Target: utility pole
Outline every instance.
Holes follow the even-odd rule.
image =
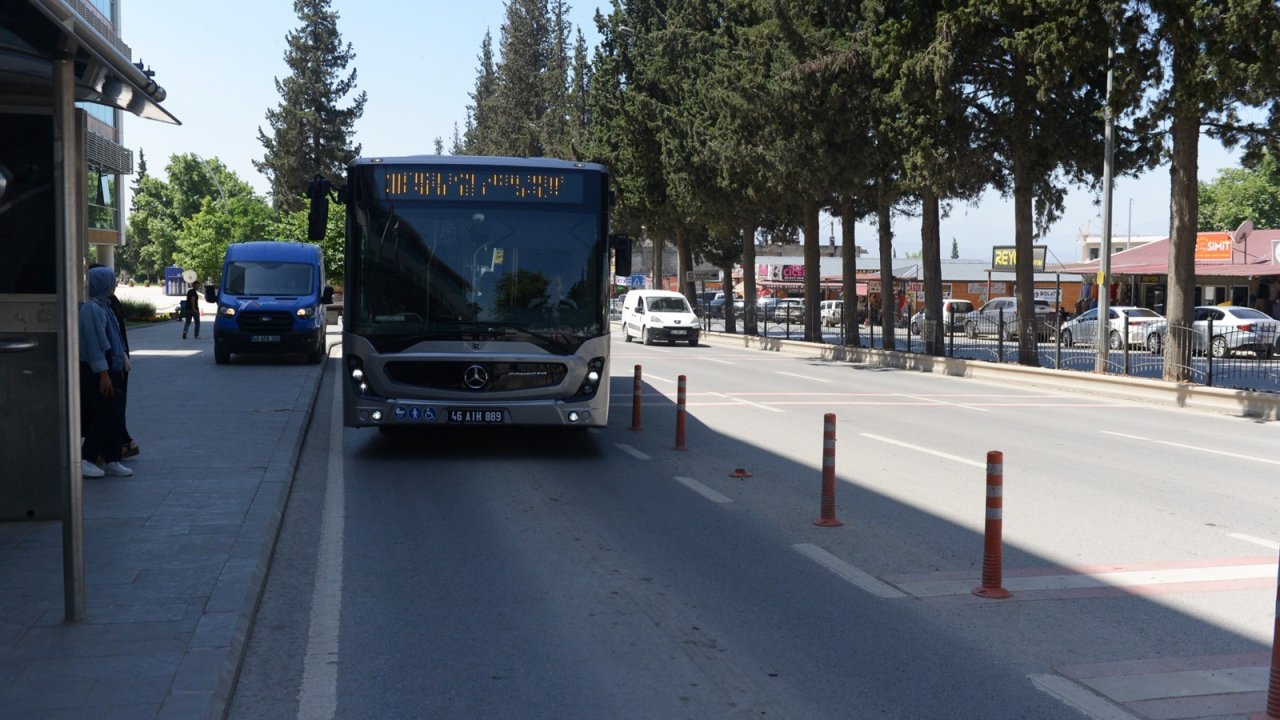
[[[1114,48],[1113,44],[1108,51],[1107,85],[1104,114],[1105,121],[1104,193],[1102,246],[1097,283],[1098,289],[1096,354],[1095,371],[1100,373],[1107,372],[1109,357],[1109,298],[1112,234],[1112,209],[1114,158],[1114,117],[1110,105],[1112,96]]]

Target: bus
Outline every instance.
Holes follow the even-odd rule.
[[[322,238],[332,195],[345,206],[345,270],[342,319],[343,414],[346,427],[467,426],[531,426],[600,427],[608,423],[610,342],[609,301],[615,275],[630,275],[630,240],[608,234],[611,195],[608,170],[600,164],[544,159],[428,155],[390,158],[359,158],[351,162],[341,187],[318,175],[310,187],[309,237]]]

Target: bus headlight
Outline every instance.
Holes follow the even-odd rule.
[[[592,358],[588,363],[588,370],[576,393],[576,397],[581,398],[586,398],[593,397],[596,393],[603,375],[603,369],[605,361],[603,357]]]

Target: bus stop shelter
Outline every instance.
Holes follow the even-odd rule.
[[[87,169],[93,147],[81,103],[107,105],[143,118],[178,123],[161,105],[166,93],[140,64],[135,64],[109,23],[85,0],[6,0],[0,7],[0,405],[9,410],[0,417],[0,468],[0,521],[60,520],[63,539],[63,586],[67,621],[83,620],[85,606],[80,458],[77,307],[84,293],[87,204]]]

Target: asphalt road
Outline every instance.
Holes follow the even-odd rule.
[[[917,718],[1234,717],[1231,703],[1259,712],[1275,609],[1277,425],[951,378],[717,347],[648,347],[614,342],[611,427],[582,434],[512,430],[389,435],[334,426],[332,386],[322,390],[230,715],[234,718],[326,717],[505,718]],[[970,592],[981,580],[988,450],[1004,452],[1004,584],[1012,598],[982,601]],[[819,527],[823,414],[837,416],[837,528]],[[687,451],[674,450],[676,379],[689,378]],[[639,363],[645,378],[643,430],[630,431],[631,369]],[[1195,703],[1209,697],[1214,714]]]

